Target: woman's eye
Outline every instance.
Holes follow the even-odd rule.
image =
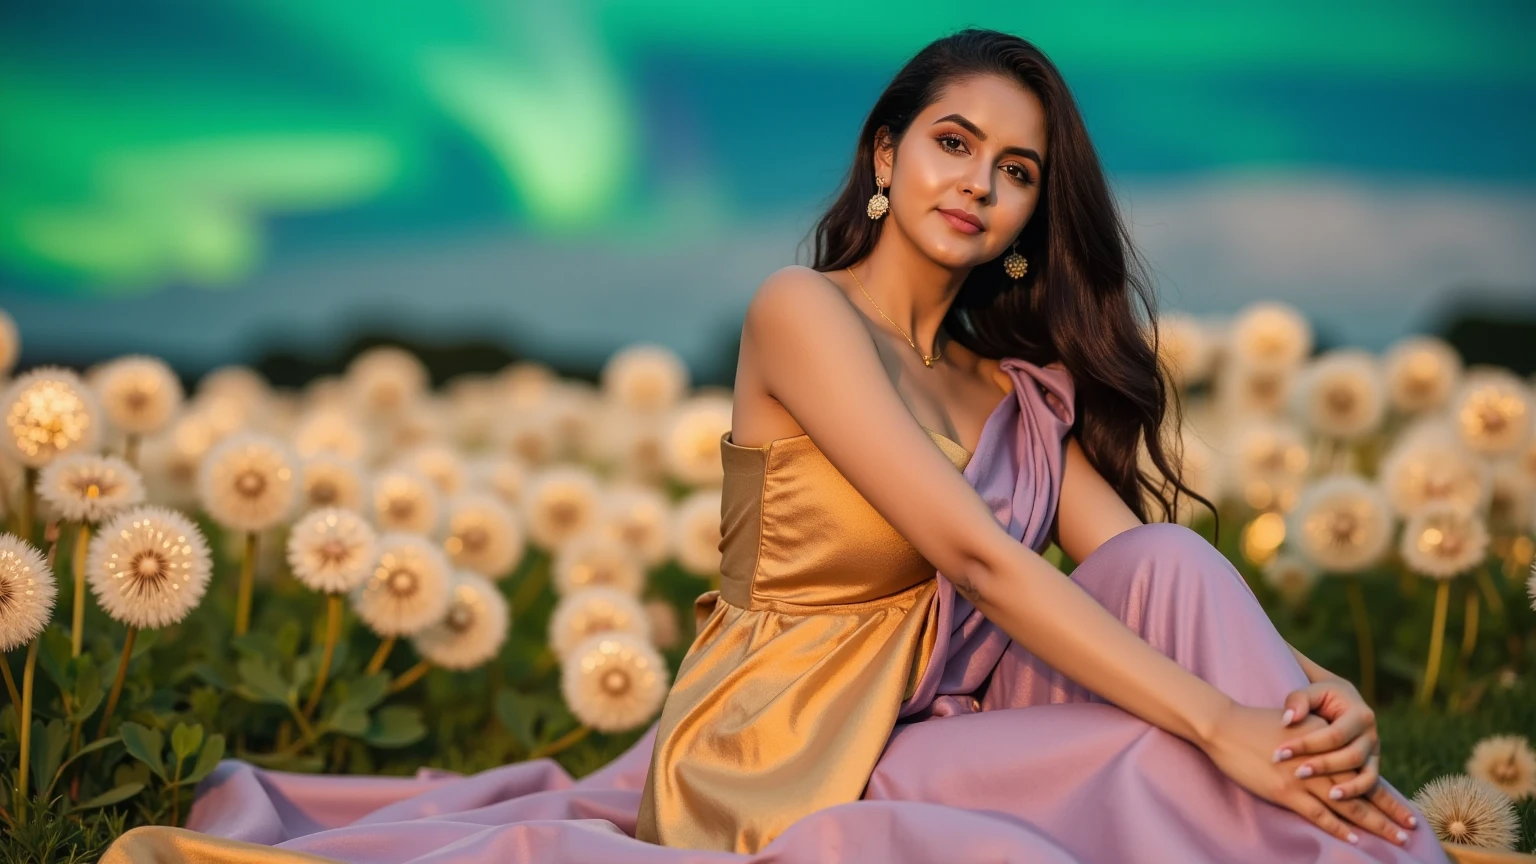
[[[963,146],[964,140],[954,135],[941,135],[938,139],[944,149],[950,152],[955,152],[948,144],[952,142]]]

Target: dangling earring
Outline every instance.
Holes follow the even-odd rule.
[[[1027,259],[1018,253],[1016,239],[1012,251],[1003,259],[1003,266],[1007,275],[1017,283],[1026,273],[1028,264]]]
[[[877,193],[870,198],[866,210],[868,217],[872,220],[878,220],[889,211],[889,200],[883,191],[885,184],[884,178],[877,175]]]

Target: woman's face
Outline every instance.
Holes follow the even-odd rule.
[[[1047,158],[1045,112],[1039,98],[1019,84],[999,76],[988,75],[959,80],[914,119],[895,150],[875,148],[875,175],[886,178],[890,208],[887,218],[933,261],[954,269],[973,267],[1005,255],[1033,212],[1038,200],[1044,162]],[[980,223],[979,227],[962,224],[966,213]]]

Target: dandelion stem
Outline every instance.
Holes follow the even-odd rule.
[[[338,594],[330,594],[327,600],[327,622],[325,640],[322,656],[313,687],[303,709],[303,713],[306,718],[312,715],[320,699],[327,680],[337,640],[339,636],[342,612],[342,597]]]
[[[8,659],[0,654],[0,671],[3,675],[7,689],[9,695],[13,705],[17,706],[18,710],[21,705],[21,697],[16,685],[13,675],[9,667]]]
[[[76,542],[71,562],[74,579],[74,590],[71,641],[71,657],[77,657],[81,655],[83,648],[83,623],[85,604],[85,559],[91,528],[90,523],[82,521],[77,527]]]
[[[396,641],[396,637],[388,636],[380,644],[365,669],[365,674],[372,674],[381,670]]]
[[[1357,578],[1348,578],[1346,582],[1346,592],[1357,637],[1357,643],[1360,662],[1361,694],[1368,705],[1374,705],[1376,701],[1375,684],[1375,669],[1374,642],[1364,596]]]
[[[529,755],[529,760],[551,756],[564,750],[586,738],[592,731],[590,727],[583,725],[553,741],[534,749]]]
[[[1479,567],[1475,576],[1479,588],[1482,592],[1488,604],[1490,612],[1493,616],[1502,618],[1504,614],[1504,603],[1501,593],[1492,580],[1490,568],[1486,567]]]
[[[1466,592],[1462,642],[1458,658],[1456,679],[1458,687],[1465,678],[1470,669],[1470,660],[1475,648],[1479,633],[1479,621],[1480,601],[1479,594],[1468,584]],[[1455,708],[1456,697],[1452,696],[1452,707]]]
[[[105,737],[109,727],[110,720],[121,694],[138,628],[128,627],[118,669],[96,734],[97,739]]]
[[[126,436],[123,459],[131,466],[137,468],[138,448],[140,437],[137,433],[130,433]]]
[[[1428,705],[1432,697],[1439,671],[1443,649],[1444,636],[1450,585],[1450,580],[1439,580],[1437,588],[1432,629],[1431,642],[1423,686],[1418,701],[1421,707]]]
[[[31,730],[33,686],[39,638],[34,638],[28,646],[23,675],[20,727],[20,759],[18,775],[19,796],[18,801],[18,818],[24,824],[27,817],[28,802],[27,801],[30,763]]]
[[[432,668],[429,660],[421,660],[393,681],[387,689],[388,693],[393,694],[406,689],[423,677]]]
[[[257,532],[247,532],[238,589],[235,628],[235,636],[244,635],[249,629],[251,613],[255,558],[257,549]]]

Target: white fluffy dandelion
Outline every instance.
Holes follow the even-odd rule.
[[[1487,503],[1491,490],[1491,477],[1487,464],[1466,448],[1453,432],[1441,424],[1422,424],[1399,436],[1381,461],[1378,471],[1378,481],[1386,492],[1395,511],[1409,517],[1434,501],[1448,501],[1468,510],[1479,509]]]
[[[1402,534],[1399,550],[1407,566],[1414,572],[1437,579],[1449,579],[1466,572],[1484,560],[1488,550],[1489,536],[1481,514],[1470,512],[1450,502],[1435,502],[1424,507],[1406,521]]]
[[[1335,349],[1321,355],[1305,366],[1295,389],[1295,403],[1300,415],[1317,434],[1345,440],[1355,440],[1371,433],[1379,427],[1386,413],[1387,396],[1377,360],[1368,352],[1356,349]]]
[[[452,447],[444,443],[430,442],[415,446],[403,454],[397,461],[396,466],[414,470],[430,480],[443,497],[451,497],[463,491],[467,484],[468,469],[462,456]]]
[[[1207,326],[1200,320],[1192,316],[1176,313],[1165,313],[1158,319],[1158,339],[1157,352],[1163,368],[1171,381],[1178,387],[1185,388],[1203,381],[1209,376],[1218,348]]]
[[[104,420],[94,393],[75,372],[56,366],[45,366],[30,370],[14,379],[0,395],[0,409],[4,416],[3,440],[6,452],[26,466],[38,468],[65,454],[94,451],[102,439]]]
[[[144,485],[138,471],[120,458],[83,453],[72,453],[55,460],[41,470],[36,490],[44,503],[65,520],[81,523],[97,523],[145,500]]]
[[[693,574],[710,577],[718,576],[722,558],[721,513],[722,497],[720,489],[700,489],[678,502],[673,514],[673,547],[677,561],[684,569]]]
[[[669,602],[660,598],[647,601],[643,606],[648,617],[653,642],[658,649],[667,650],[676,646],[681,638],[681,630],[677,609]]]
[[[374,524],[383,531],[407,532],[423,535],[435,534],[441,519],[442,503],[434,483],[416,471],[396,468],[375,475],[371,484],[371,503],[369,511]]]
[[[360,511],[365,509],[369,500],[368,477],[359,462],[336,454],[321,452],[302,460],[299,473],[301,509],[308,510],[324,507],[339,507]]]
[[[637,344],[625,348],[612,355],[601,370],[600,382],[605,398],[634,412],[652,413],[671,408],[687,391],[691,380],[688,368],[674,351],[656,344]]]
[[[1468,775],[1492,784],[1515,801],[1536,796],[1536,753],[1525,735],[1491,735],[1477,742],[1465,766]]]
[[[732,404],[730,399],[717,396],[695,396],[688,399],[673,412],[664,432],[666,465],[671,476],[688,486],[719,485],[723,479],[720,437],[731,429]]]
[[[601,531],[627,546],[646,568],[665,562],[671,551],[671,506],[665,495],[654,488],[634,483],[619,482],[605,489],[601,504]]]
[[[488,493],[470,492],[449,501],[444,549],[455,566],[492,579],[506,578],[526,552],[526,538],[514,512],[493,495]]]
[[[0,534],[0,653],[8,652],[29,643],[39,636],[50,620],[56,596],[56,586],[53,574],[40,551],[14,534]]]
[[[458,375],[444,385],[445,404],[451,427],[453,444],[467,452],[475,452],[490,446],[497,416],[503,408],[499,398],[500,392],[495,379],[488,375],[471,373]]]
[[[548,631],[551,646],[558,657],[566,658],[578,643],[594,635],[615,631],[633,634],[643,639],[650,639],[649,619],[639,601],[631,595],[613,588],[593,587],[561,597],[557,602],[550,619]]]
[[[495,379],[505,404],[513,411],[519,411],[540,406],[550,399],[559,382],[559,377],[549,365],[533,361],[518,361],[507,366],[496,375]]]
[[[378,635],[388,637],[411,635],[442,618],[447,611],[450,600],[450,564],[439,548],[424,537],[407,533],[386,533],[378,540],[379,556],[372,573],[351,594],[353,608],[361,619]]]
[[[613,588],[637,598],[645,584],[645,569],[629,547],[599,531],[588,531],[574,538],[555,553],[553,565],[553,583],[557,594],[562,597],[593,587]]]
[[[1389,348],[1382,361],[1390,402],[1397,411],[1407,414],[1417,414],[1437,410],[1442,407],[1460,382],[1463,366],[1460,356],[1445,340],[1433,336],[1415,335],[1401,339]]]
[[[1356,475],[1338,474],[1325,477],[1303,491],[1296,507],[1288,516],[1287,537],[1293,538],[1296,550],[1324,571],[1336,573],[1357,572],[1378,563],[1390,546],[1393,525],[1390,506],[1380,489]]]
[[[111,618],[134,628],[159,628],[178,622],[198,605],[207,587],[212,561],[207,542],[195,524],[180,512],[153,505],[143,505],[123,512],[104,524],[89,543],[86,569],[94,597]]]
[[[1413,798],[1440,840],[1489,849],[1513,850],[1518,828],[1518,820],[1512,800],[1493,785],[1465,774],[1455,774],[1441,777],[1426,783]]]
[[[222,440],[209,451],[203,462],[198,479],[201,502],[210,516],[220,524],[237,531],[254,532],[266,530],[285,520],[293,511],[299,500],[297,458],[282,441],[263,433],[241,432]]]
[[[287,558],[294,576],[313,591],[338,595],[353,590],[374,571],[378,558],[378,538],[372,526],[357,512],[337,507],[327,507],[310,511],[293,525],[287,541]]]
[[[529,476],[529,468],[521,461],[508,455],[492,454],[479,457],[470,461],[470,488],[491,493],[516,512],[521,510],[525,490]]]
[[[557,465],[537,472],[530,480],[524,510],[530,538],[536,545],[548,550],[558,549],[573,537],[593,527],[599,516],[600,487],[597,477],[589,468],[573,465]]]
[[[395,418],[410,408],[424,393],[428,384],[428,374],[420,360],[414,355],[398,347],[382,346],[363,351],[348,364],[345,375],[351,403],[365,416],[374,419]]]
[[[1214,384],[1215,397],[1223,412],[1235,418],[1246,419],[1254,417],[1280,418],[1291,400],[1298,376],[1297,368],[1289,366],[1268,367],[1226,363],[1216,374]]]
[[[1256,418],[1238,424],[1231,436],[1231,465],[1229,473],[1234,490],[1251,507],[1257,510],[1276,508],[1286,512],[1294,508],[1311,463],[1311,454],[1302,431],[1294,423]]]
[[[492,431],[493,445],[495,450],[513,457],[523,464],[538,467],[554,463],[562,451],[559,429],[559,414],[554,410],[550,401],[509,410],[501,415]]]
[[[265,421],[271,393],[268,383],[256,372],[248,367],[233,365],[214,370],[200,379],[194,401],[196,409],[204,413],[221,438],[255,426]]]
[[[1533,404],[1531,389],[1509,370],[1495,367],[1475,367],[1469,371],[1448,407],[1462,441],[1472,450],[1481,455],[1495,458],[1515,454],[1530,440],[1533,424]]]
[[[292,433],[295,450],[301,456],[307,458],[322,454],[330,454],[359,462],[366,462],[373,454],[373,442],[366,428],[348,411],[340,407],[331,406],[312,409],[301,416]]]
[[[1293,553],[1283,553],[1274,557],[1262,570],[1262,579],[1278,593],[1285,602],[1293,606],[1298,605],[1306,599],[1319,579],[1319,574],[1315,566],[1301,556]]]
[[[603,418],[593,446],[600,461],[612,467],[615,476],[627,481],[655,484],[660,482],[666,474],[669,444],[666,413],[641,414],[619,405],[607,404],[603,407]]]
[[[419,654],[434,665],[451,670],[466,670],[482,665],[495,657],[509,634],[510,618],[507,601],[491,582],[476,573],[460,571],[455,574],[448,610],[441,620],[424,628],[413,637],[413,644]]]
[[[633,635],[611,632],[595,636],[577,645],[562,666],[561,692],[571,711],[586,726],[602,732],[619,732],[639,727],[652,718],[660,708],[667,692],[669,676],[663,660],[653,647]]]
[[[589,460],[594,457],[598,425],[601,421],[603,400],[600,392],[594,385],[578,380],[565,380],[560,382],[550,403],[549,411],[557,440],[559,458],[571,461]]]
[[[1310,354],[1313,343],[1313,334],[1310,324],[1293,306],[1277,301],[1259,301],[1246,307],[1236,316],[1229,330],[1228,353],[1238,365],[1266,369],[1295,368]]]
[[[183,403],[184,393],[180,380],[162,359],[144,355],[128,355],[108,362],[101,367],[92,381],[107,417],[114,426],[127,433],[137,435],[153,434],[166,428]]]

